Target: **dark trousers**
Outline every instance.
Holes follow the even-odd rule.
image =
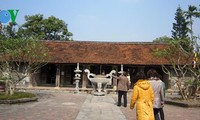
[[[121,106],[121,101],[123,95],[124,104],[124,107],[127,107],[127,91],[118,91],[118,106]]]
[[[160,120],[159,116],[158,112],[159,114],[160,109],[158,108],[154,108],[153,111],[154,109],[154,114],[155,120]]]
[[[159,113],[160,111],[160,116],[161,120],[165,120],[164,117],[164,113],[163,108],[160,108]]]
[[[155,120],[164,120],[164,113],[163,108],[154,108],[154,112]]]

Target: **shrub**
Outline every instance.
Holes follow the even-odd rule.
[[[7,94],[7,95],[4,93],[0,93],[0,100],[11,100],[25,98],[31,98],[36,96],[36,95],[32,93],[22,92],[16,92],[12,95]]]

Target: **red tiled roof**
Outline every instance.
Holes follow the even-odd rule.
[[[50,54],[52,57],[50,61],[48,62],[55,63],[85,63],[106,64],[124,64],[145,65],[153,65],[168,64],[167,60],[163,59],[159,59],[152,56],[152,50],[158,48],[162,48],[166,46],[166,44],[146,43],[126,42],[128,43],[112,42],[91,42],[71,41],[44,41],[45,45],[49,48]]]

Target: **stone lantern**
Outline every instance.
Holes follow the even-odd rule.
[[[75,87],[75,93],[78,94],[79,94],[79,83],[81,78],[81,74],[79,74],[83,71],[79,69],[79,63],[77,63],[77,67],[74,71],[75,73],[75,77],[74,78],[76,86]]]

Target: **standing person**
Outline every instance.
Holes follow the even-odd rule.
[[[127,107],[127,93],[129,89],[129,81],[126,75],[126,72],[123,71],[119,77],[113,75],[112,77],[118,79],[117,89],[118,93],[118,102],[117,106],[121,106],[121,101],[123,95],[124,104],[124,107]]]
[[[137,82],[134,85],[131,100],[130,105],[130,109],[133,109],[136,103],[136,108],[137,120],[154,120],[153,104],[154,98],[154,93],[152,88],[149,82],[146,78],[145,74],[143,72],[139,72],[136,74],[136,78]]]
[[[153,106],[154,112],[155,120],[160,120],[159,116],[158,114],[163,106],[164,102],[164,95],[162,81],[158,78],[158,74],[156,70],[155,69],[151,69],[147,72],[147,76],[152,87],[154,92],[154,102]]]
[[[166,86],[164,82],[162,80],[162,76],[160,74],[156,74],[156,77],[160,79],[162,81],[162,85],[164,96],[165,98],[165,92]],[[164,117],[164,109],[163,111],[164,104],[162,104],[162,109],[161,107],[159,111],[161,120],[165,120]],[[158,115],[158,117],[159,117],[159,116]]]

